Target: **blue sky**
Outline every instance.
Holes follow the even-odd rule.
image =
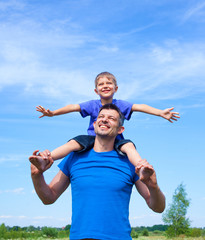
[[[147,159],[156,169],[159,184],[167,199],[167,207],[171,202],[174,191],[180,183],[184,183],[191,204],[187,214],[193,227],[205,227],[204,154],[205,82],[205,1],[193,0],[136,1],[110,0],[99,1],[93,0],[54,0],[49,1],[1,0],[0,5],[0,98],[1,105],[0,118],[0,141],[1,145],[0,162],[0,224],[26,226],[52,226],[61,227],[71,223],[71,197],[69,188],[54,205],[44,206],[35,194],[30,175],[30,166],[28,158],[34,150],[53,149],[63,144],[69,139],[79,134],[86,134],[89,118],[82,119],[79,113],[49,118],[38,119],[40,114],[34,108],[39,105],[53,110],[71,103],[77,103],[98,98],[93,90],[95,76],[102,71],[109,71],[117,77],[119,89],[115,97],[135,103],[143,103],[162,109],[174,106],[176,111],[180,112],[181,120],[172,124],[161,118],[141,113],[134,113],[131,120],[125,123],[125,137],[134,141],[141,156]],[[161,214],[153,213],[137,193],[133,191],[130,207],[130,221],[132,226],[150,226],[163,223]],[[58,161],[44,174],[48,183],[58,171]]]

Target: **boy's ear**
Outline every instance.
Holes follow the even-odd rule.
[[[99,91],[95,88],[94,90],[97,95],[99,95],[98,92]]]
[[[123,127],[125,126],[120,126],[118,130],[118,134],[119,134],[123,133],[125,128]]]
[[[118,88],[118,86],[115,86],[115,92],[117,92]]]

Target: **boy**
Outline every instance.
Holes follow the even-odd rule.
[[[93,100],[79,104],[71,104],[59,109],[52,111],[41,106],[36,107],[36,110],[42,113],[41,118],[45,116],[51,117],[72,112],[80,112],[82,117],[90,116],[90,121],[88,131],[88,136],[79,136],[71,140],[62,146],[52,151],[50,156],[55,160],[65,157],[69,153],[73,151],[79,151],[85,150],[92,147],[94,140],[94,136],[95,136],[93,124],[96,120],[101,106],[108,103],[112,103],[116,105],[121,111],[126,119],[129,120],[131,116],[132,112],[137,111],[163,117],[164,118],[171,122],[176,121],[179,117],[177,112],[172,112],[173,108],[169,108],[164,110],[160,110],[149,106],[144,104],[132,104],[126,101],[113,99],[114,94],[118,91],[117,81],[114,75],[108,72],[103,72],[98,74],[95,80],[95,90],[96,94],[100,96],[100,100]],[[115,149],[120,153],[126,154],[131,163],[136,166],[138,161],[142,159],[141,158],[134,145],[130,140],[125,140],[122,134],[117,136],[117,140],[115,145]],[[49,151],[45,151],[40,154],[41,157],[36,158],[31,161],[39,170],[45,169],[48,162],[48,157]]]

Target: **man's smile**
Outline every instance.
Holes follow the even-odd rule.
[[[109,124],[99,123],[99,127],[102,129],[109,129],[110,128]]]

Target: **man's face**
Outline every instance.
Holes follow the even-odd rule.
[[[105,109],[101,110],[96,121],[95,123],[94,121],[94,128],[96,135],[103,136],[105,136],[116,137],[116,136],[124,131],[124,127],[123,126],[119,126],[119,114],[116,110],[108,109]]]

